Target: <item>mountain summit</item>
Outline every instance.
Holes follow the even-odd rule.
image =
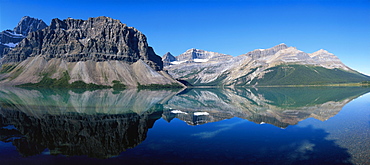
[[[162,57],[162,61],[167,62],[165,66],[176,64],[187,63],[204,63],[210,61],[218,61],[218,60],[231,58],[232,56],[224,54],[208,51],[203,50],[199,49],[198,49],[193,48],[189,49],[185,52],[176,57],[175,57],[171,54],[172,57],[169,57],[168,54],[166,54]],[[168,59],[171,58],[171,60]]]
[[[169,65],[172,63],[170,62],[176,61],[176,58],[169,52],[167,52],[164,56],[163,54],[162,60],[164,65],[167,66],[165,65]]]
[[[47,27],[47,26],[42,20],[34,18],[28,16],[24,16],[13,30],[7,30],[0,32],[0,59],[4,55],[6,54],[28,35],[28,33],[43,29]]]
[[[13,31],[18,34],[23,34],[21,35],[26,36],[29,34],[27,33],[33,32],[38,30],[43,29],[47,27],[46,23],[40,19],[33,18],[28,16],[24,16],[20,21],[16,27],[15,27]]]

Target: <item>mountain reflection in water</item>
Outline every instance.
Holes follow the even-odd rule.
[[[294,125],[307,118],[312,117],[324,121],[337,114],[342,108],[342,107],[355,98],[370,91],[370,88],[349,88],[328,87],[324,88],[270,88],[226,89],[222,90],[216,89],[191,89],[184,91],[173,97],[164,105],[165,109],[176,109],[175,114],[165,110],[165,119],[169,121],[173,118],[176,117],[186,122],[191,125],[196,125],[210,122],[214,122],[233,117],[237,117],[249,120],[258,124],[267,123],[284,128],[290,125]],[[205,111],[210,115],[200,116],[194,115],[194,112]]]
[[[121,91],[106,90],[86,91],[79,91],[65,90],[5,88],[0,89],[0,137],[2,142],[12,142],[20,154],[25,157],[40,154],[48,149],[51,155],[65,155],[69,156],[82,155],[98,158],[108,158],[118,155],[127,149],[135,147],[146,139],[148,131],[158,119],[162,118],[168,122],[176,118],[180,119],[190,125],[198,125],[237,117],[260,124],[267,123],[283,128],[296,124],[300,121],[312,117],[324,121],[337,114],[351,100],[370,91],[369,88],[352,87],[354,88],[325,87],[327,88],[277,88],[209,89],[187,89],[183,91],[163,90],[143,90],[129,89]],[[307,136],[313,128],[304,128],[310,131],[306,132]],[[302,143],[309,143],[303,139]]]

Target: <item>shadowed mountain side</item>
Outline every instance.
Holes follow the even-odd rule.
[[[245,88],[241,89],[237,88],[224,90],[212,89],[189,89],[175,96],[166,103],[165,109],[163,118],[169,121],[176,117],[186,122],[191,125],[195,125],[218,121],[234,117],[242,118],[260,124],[267,123],[284,128],[290,125],[294,125],[307,118],[312,117],[324,121],[337,114],[342,108],[342,107],[355,98],[368,92],[370,92],[370,88],[352,87],[343,88],[334,87],[330,88],[273,88],[249,89]]]
[[[19,130],[10,135],[12,139],[6,138],[5,139],[10,139],[6,142],[12,141],[22,156],[29,156],[39,154],[47,148],[50,150],[50,154],[55,155],[61,154],[69,156],[80,155],[86,155],[90,157],[103,158],[108,158],[119,154],[129,148],[132,148],[144,141],[146,137],[148,129],[152,127],[155,121],[160,118],[162,113],[160,105],[157,105],[140,115],[135,113],[113,114],[73,114],[55,115],[45,114],[40,117],[30,116],[20,111],[14,109],[2,108],[0,116],[1,125],[12,125]]]
[[[22,40],[30,33],[39,30],[46,28],[47,26],[44,21],[34,18],[28,16],[24,16],[13,30],[5,30],[1,32],[0,33],[0,58],[1,58],[8,53]],[[1,66],[1,61],[0,64]]]

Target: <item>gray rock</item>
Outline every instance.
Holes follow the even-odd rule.
[[[142,60],[151,67],[157,71],[162,70],[163,66],[161,58],[155,54],[152,48],[148,46],[146,37],[135,28],[129,27],[117,20],[108,17],[100,16],[102,17],[90,18],[87,20],[73,19],[69,18],[64,20],[54,19],[51,22],[50,26],[40,31],[33,32],[28,35],[26,39],[22,40],[17,47],[12,50],[8,55],[4,57],[4,63],[20,62],[30,57],[40,55],[47,60],[55,58],[61,58],[68,62],[86,61],[91,60],[96,62],[113,60],[124,61],[131,64],[139,60]]]
[[[283,43],[281,44],[280,44],[271,48],[267,49],[257,49],[253,51],[247,53],[244,55],[252,57],[254,59],[256,59],[269,56],[273,55],[279,51],[285,49],[289,47]]]
[[[27,33],[33,32],[38,30],[43,29],[47,27],[46,23],[40,19],[36,19],[28,16],[24,16],[20,21],[16,27],[15,27],[13,31],[18,34],[23,34],[21,35],[26,36],[29,34]]]
[[[53,19],[49,27],[31,33],[6,55],[2,58],[3,64],[10,66],[15,66],[11,70],[7,70],[6,73],[0,74],[1,85],[10,86],[28,83],[37,83],[41,81],[45,75],[53,79],[61,79],[67,74],[69,78],[69,84],[77,81],[81,81],[94,84],[112,86],[114,81],[118,81],[129,87],[135,87],[139,85],[161,84],[166,85],[176,84],[184,86],[162,70],[163,64],[160,57],[154,53],[153,49],[148,46],[146,38],[143,34],[134,28],[129,27],[117,20],[106,17],[98,17],[85,20],[72,19],[70,18],[63,20]]]
[[[178,60],[169,52],[168,51],[165,55],[164,54],[162,58],[163,64],[164,66],[171,65],[171,62]]]
[[[190,49],[176,57],[177,61],[185,61],[189,63],[190,62],[197,62],[198,59],[199,61],[200,62],[204,62],[213,59],[217,59],[221,57],[225,57],[225,56],[229,57],[230,55],[223,54],[215,52],[201,50],[199,49],[191,48],[193,49]]]
[[[0,32],[0,58],[4,56],[6,54],[28,35],[28,33],[43,29],[47,27],[47,26],[42,20],[29,17],[30,16],[26,16],[22,18],[18,24],[14,29],[15,30],[7,30]]]
[[[270,68],[283,64],[306,65],[322,67],[329,69],[338,69],[358,75],[363,80],[369,79],[369,77],[360,74],[342,63],[335,55],[324,50],[320,50],[311,54],[306,53],[297,49],[294,47],[289,47],[283,43],[268,49],[257,49],[242,55],[235,57],[229,57],[218,53],[205,51],[196,49],[189,49],[184,53],[176,57],[177,61],[171,62],[172,65],[165,66],[165,70],[172,76],[177,79],[187,81],[193,85],[208,86],[232,86],[257,85],[256,81],[264,78],[265,74],[271,72]]]

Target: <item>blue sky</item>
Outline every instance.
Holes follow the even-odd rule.
[[[161,56],[167,52],[178,55],[191,48],[195,48],[238,56],[256,49],[272,47],[281,43],[296,47],[300,50],[311,53],[320,49],[325,49],[335,54],[348,66],[366,74],[370,75],[370,0],[232,0],[126,0],[106,0],[102,1],[92,0],[55,0],[51,1],[41,0],[0,0],[0,30],[13,29],[21,18],[26,15],[44,20],[48,25],[53,18],[65,19],[69,17],[81,19],[86,19],[90,17],[103,16],[111,17],[136,28],[147,36],[149,45],[153,47],[156,53]]]

